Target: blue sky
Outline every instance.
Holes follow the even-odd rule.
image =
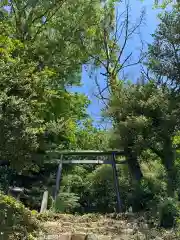
[[[146,13],[145,16],[145,23],[141,28],[141,37],[146,43],[150,43],[152,42],[152,38],[151,34],[154,33],[155,30],[158,23],[158,19],[157,15],[160,11],[158,10],[153,9],[153,0],[146,0],[143,2],[136,0],[130,0],[131,10],[131,16],[133,21],[135,21],[139,16],[142,9],[145,8]],[[92,116],[95,121],[96,122],[97,122],[101,119],[100,114],[101,110],[103,106],[102,102],[98,101],[96,97],[95,98],[94,93],[96,90],[96,86],[93,78],[88,76],[90,75],[88,73],[83,66],[82,71],[82,80],[83,86],[73,90],[77,90],[81,92],[86,94],[91,101],[91,103],[88,109],[88,113]],[[136,36],[130,40],[128,44],[128,48],[126,49],[126,53],[133,51],[134,53],[134,57],[138,54],[137,49],[140,45],[140,41],[138,37]],[[128,78],[133,81],[137,81],[136,80],[139,75],[140,71],[140,66],[136,65],[136,66],[128,68],[126,71],[128,74]],[[99,83],[100,81],[102,85],[104,81],[102,75],[98,75]],[[123,10],[123,6],[120,2],[118,5],[118,10]]]

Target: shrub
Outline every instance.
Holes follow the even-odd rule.
[[[37,220],[31,213],[31,211],[24,207],[22,203],[18,201],[14,198],[0,193],[0,232],[2,237],[3,235],[3,239],[11,239],[15,240],[28,239],[28,235],[32,235],[39,229],[39,225]]]
[[[129,192],[127,196],[127,206],[130,207],[131,205],[133,212],[150,211],[152,211],[154,208],[155,213],[157,210],[155,206],[156,206],[158,201],[159,201],[160,195],[163,196],[163,193],[161,188],[159,186],[159,193],[156,188],[157,188],[156,183],[150,179],[146,179],[144,178],[141,182],[130,186]]]
[[[148,182],[144,181],[142,181],[141,184],[138,185],[133,187],[132,190],[132,191],[129,197],[129,200],[131,203],[132,208],[133,212],[137,212],[141,211],[148,210],[150,203],[153,199],[154,198],[154,194],[153,193],[149,187]]]
[[[104,213],[113,212],[116,207],[116,194],[114,188],[113,176],[112,167],[108,165],[101,165],[96,168],[93,172],[87,175],[88,184],[87,185],[86,191],[89,196],[87,203],[87,209],[91,212],[95,212]]]
[[[53,209],[57,214],[58,212],[65,213],[72,213],[75,208],[79,207],[79,202],[78,204],[79,198],[76,193],[61,192],[58,196],[54,203]]]
[[[179,206],[176,200],[171,198],[166,198],[161,201],[158,207],[159,221],[160,226],[166,228],[170,228],[175,226],[176,224],[176,220],[180,215],[180,211]]]

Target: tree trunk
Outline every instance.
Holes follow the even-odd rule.
[[[125,153],[128,164],[129,171],[133,181],[138,182],[140,182],[143,176],[143,173],[142,173],[140,165],[138,159],[137,154],[130,149],[128,148],[126,148],[125,151]]]
[[[170,197],[174,197],[175,190],[176,186],[176,173],[174,164],[175,162],[175,152],[172,146],[172,141],[171,139],[167,139],[165,143],[164,142],[164,147],[163,152],[164,158],[162,159],[162,163],[164,166],[166,170],[167,176],[167,188],[168,194]]]

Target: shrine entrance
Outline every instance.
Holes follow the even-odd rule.
[[[124,157],[124,152],[122,151],[96,151],[89,150],[85,151],[65,151],[53,152],[57,158],[52,161],[57,161],[58,165],[57,173],[56,178],[56,185],[54,195],[54,199],[55,201],[57,197],[60,189],[60,185],[62,174],[63,165],[66,164],[109,164],[112,166],[114,183],[114,187],[116,192],[117,202],[117,211],[118,213],[122,212],[122,205],[120,192],[116,165],[119,164],[127,164],[126,160],[121,160],[117,161],[117,157],[120,156]],[[82,159],[77,159],[77,158],[81,158]]]

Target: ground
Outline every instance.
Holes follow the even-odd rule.
[[[88,240],[86,239],[93,240],[97,239],[106,240],[114,239],[125,240],[152,240],[150,239],[159,240],[171,240],[180,239],[176,234],[174,230],[167,231],[155,228],[149,228],[145,222],[143,216],[138,216],[116,215],[98,215],[88,214],[81,216],[75,215],[57,214],[52,217],[48,217],[44,218],[43,226],[46,233],[43,233],[44,238],[40,239],[56,239],[71,240],[69,239],[83,240],[81,239]],[[79,238],[75,237],[78,233]]]

